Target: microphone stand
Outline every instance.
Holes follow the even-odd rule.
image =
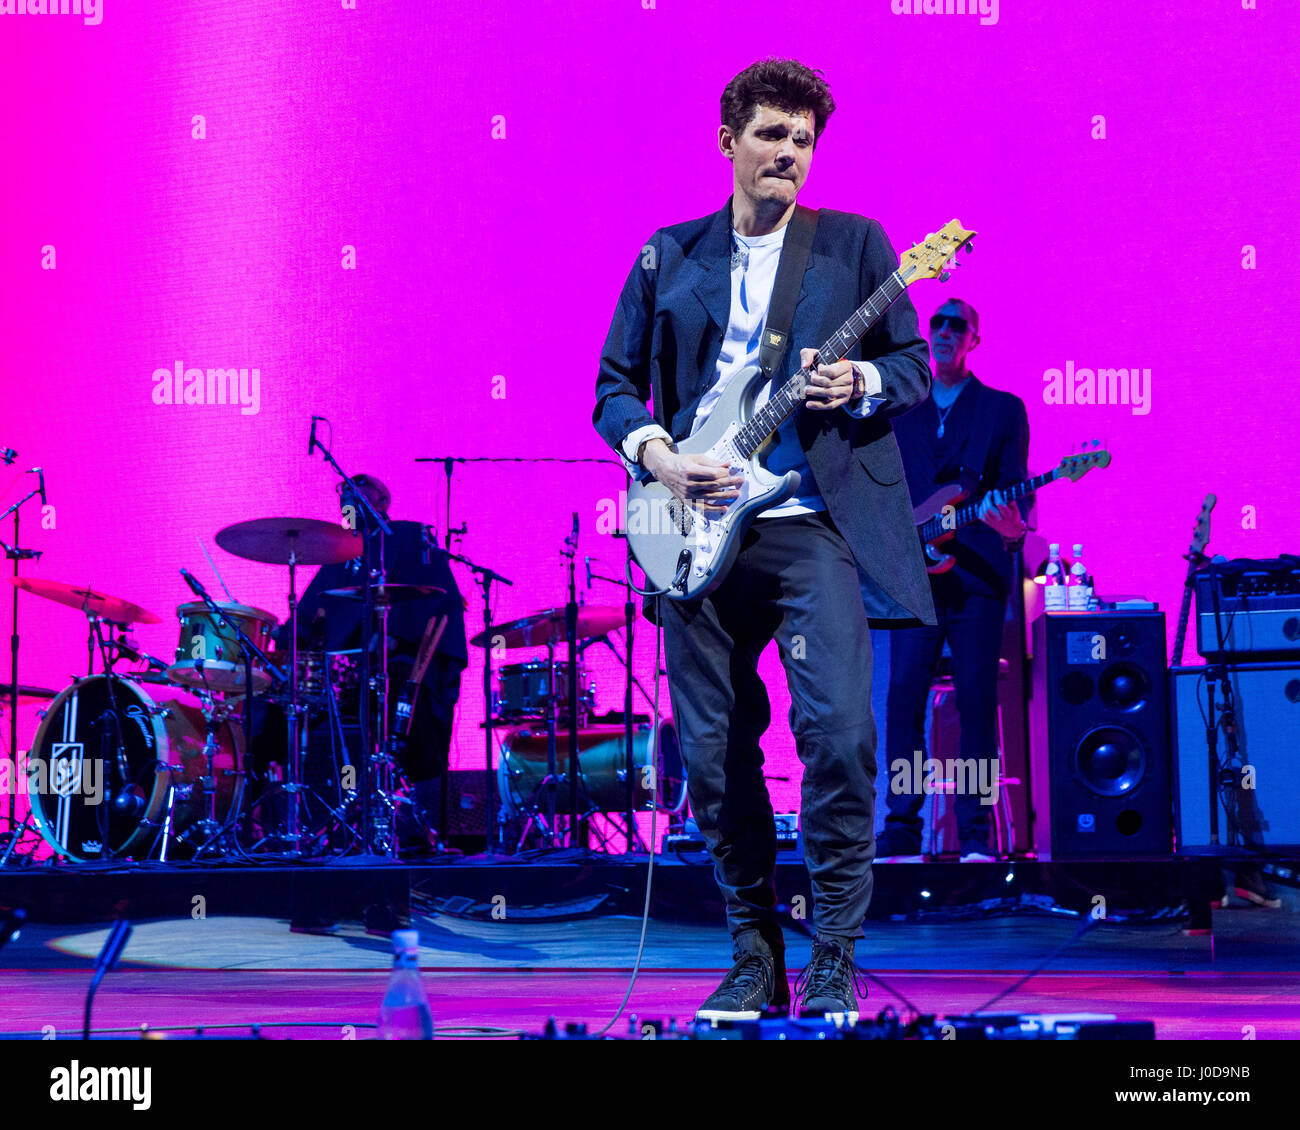
[[[580,768],[578,747],[577,660],[577,625],[578,609],[575,572],[578,541],[578,515],[574,511],[572,532],[565,540],[565,547],[560,554],[568,559],[568,598],[565,609],[565,630],[567,646],[569,687],[566,699],[567,727],[569,740],[568,776],[570,822],[568,840],[569,848],[579,847],[580,831],[584,824],[584,817],[580,816],[578,807]]]
[[[352,505],[358,517],[362,538],[363,590],[362,641],[360,661],[359,710],[362,747],[364,751],[362,790],[363,854],[396,857],[395,810],[390,815],[390,828],[382,850],[376,851],[372,814],[371,773],[387,755],[388,602],[385,596],[380,598],[380,664],[378,697],[381,709],[377,735],[372,724],[370,646],[374,634],[375,580],[382,593],[385,584],[383,539],[392,533],[391,526],[371,503],[354,479],[344,471],[325,444],[315,438],[314,445],[345,484],[342,497],[343,505]],[[372,565],[370,549],[372,536],[378,538],[377,561]],[[296,622],[292,646],[296,662]]]
[[[493,856],[499,844],[502,818],[498,808],[495,777],[493,771],[493,717],[491,683],[492,679],[491,586],[494,581],[513,586],[513,582],[487,567],[480,566],[465,556],[447,550],[448,558],[466,565],[475,575],[482,591],[484,636],[486,643],[483,676],[485,752],[485,773],[486,855]]]
[[[20,641],[19,630],[19,589],[15,582],[12,597],[12,627],[10,641],[11,658],[10,673],[10,741],[7,759],[11,764],[11,781],[18,782],[18,736],[19,672],[18,661]],[[39,560],[43,551],[20,548],[20,508],[38,494],[44,494],[42,483],[16,502],[0,517],[0,521],[13,514],[13,546],[1,541],[7,559],[13,562],[13,578],[16,583],[19,577],[19,561],[27,559]],[[6,837],[13,838],[16,821],[16,795],[19,790],[15,787],[9,790]],[[6,457],[5,463],[13,461]]]

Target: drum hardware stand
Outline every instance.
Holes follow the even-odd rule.
[[[341,504],[352,509],[357,521],[353,527],[362,537],[363,610],[359,708],[365,781],[361,782],[363,854],[396,857],[396,833],[392,805],[385,800],[389,813],[387,842],[382,849],[376,850],[371,812],[374,788],[382,789],[386,782],[385,765],[380,761],[387,756],[388,602],[383,593],[386,576],[384,562],[384,539],[392,533],[391,526],[370,502],[353,477],[344,472],[328,447],[316,437],[313,422],[313,436],[308,449],[319,448],[325,460],[343,481]],[[380,591],[378,628],[380,665],[377,687],[372,685],[370,662],[371,641],[375,633],[376,585]],[[291,693],[296,709],[296,609],[292,615],[294,683]],[[372,712],[371,692],[378,694],[380,711],[377,728]],[[377,562],[372,563],[371,545],[377,545]]]
[[[33,818],[30,808],[21,825],[16,832],[7,835],[7,842],[3,853],[0,857],[0,870],[5,867],[18,844],[26,834]]]
[[[625,671],[624,706],[624,752],[625,810],[623,814],[627,831],[626,842],[627,851],[632,852],[642,845],[635,817],[634,781],[635,761],[633,741],[633,688],[634,684],[653,709],[653,700],[634,675],[633,666],[635,608],[633,597],[630,570],[626,566],[621,580],[591,573],[589,556],[587,560],[588,584],[594,579],[618,585],[624,589],[624,620],[625,642],[624,652],[621,656],[607,636],[598,637],[619,659]],[[613,535],[627,541],[627,530],[615,530]],[[630,543],[627,544],[628,563],[632,561]]]
[[[569,751],[568,770],[571,823],[569,827],[568,847],[584,846],[589,822],[586,816],[579,816],[578,801],[581,768],[579,756],[577,689],[576,685],[577,663],[577,627],[578,607],[575,572],[579,533],[578,512],[573,512],[573,525],[571,534],[566,538],[560,554],[567,559],[568,585],[568,598],[565,608],[565,633],[570,683],[566,699]]]
[[[0,515],[0,521],[12,514],[14,527],[12,546],[0,540],[7,559],[13,562],[12,625],[10,641],[11,660],[10,669],[10,745],[7,757],[11,764],[12,780],[17,780],[18,761],[18,700],[19,672],[18,659],[20,646],[18,588],[16,583],[19,577],[19,562],[23,560],[38,560],[44,551],[20,548],[20,507],[38,494],[45,504],[44,472],[40,472],[39,484]],[[4,835],[13,838],[16,821],[16,787],[10,791],[7,817],[8,829]],[[6,456],[5,463],[12,463],[12,458]]]
[[[254,657],[259,658],[274,679],[283,682],[286,676],[271,660],[269,656],[247,635],[236,617],[226,618],[203,584],[185,569],[182,574],[191,588],[204,602],[219,628],[229,627],[233,632],[239,645],[244,666],[243,725],[246,735],[251,728],[253,690],[252,667]],[[296,820],[296,776],[291,773],[289,781],[284,783],[284,790],[290,794],[288,809],[291,827]],[[297,702],[291,695],[296,688],[296,650],[293,655],[295,661],[290,671],[291,701]],[[290,568],[291,615],[292,620],[297,609],[292,604],[293,582],[293,566],[291,561]],[[169,791],[167,825],[170,825],[173,796]],[[196,669],[202,674],[202,659],[196,662]],[[291,763],[296,760],[292,746],[290,752]],[[215,785],[212,798],[215,805]],[[203,713],[208,714],[206,705]]]
[[[134,784],[125,748],[125,726],[116,691],[118,676],[113,669],[120,656],[115,647],[110,657],[110,644],[114,643],[112,631],[115,627],[124,636],[127,625],[110,622],[87,611],[89,626],[88,642],[91,658],[89,674],[94,675],[94,649],[98,646],[110,709],[100,716],[100,723],[110,717],[112,721],[112,743],[115,747],[114,761],[117,774],[121,779],[120,791],[114,792],[107,789],[109,777],[107,769],[110,762],[107,732],[101,740],[101,752],[106,790],[112,794],[109,803],[100,806],[99,821],[101,836],[101,859],[113,858],[115,854],[110,844],[110,818],[112,809],[125,809],[120,803],[125,797],[129,806],[129,793]],[[109,637],[105,638],[103,626],[106,622],[110,628]]]
[[[519,842],[521,846],[534,819],[542,831],[543,846],[548,849],[555,847],[558,827],[556,817],[556,789],[568,779],[566,774],[560,774],[558,767],[558,752],[557,717],[562,700],[566,704],[570,693],[576,693],[576,687],[569,687],[562,699],[558,687],[554,639],[547,637],[548,693],[546,698],[547,772],[533,793],[533,810],[525,824]],[[536,796],[545,789],[545,820],[537,811]],[[576,671],[571,664],[566,683],[576,682]]]
[[[224,704],[217,704],[210,695],[199,695],[207,729],[202,755],[204,759],[204,776],[197,782],[206,792],[207,814],[195,827],[197,837],[203,837],[203,841],[196,850],[193,859],[198,860],[210,851],[218,855],[232,854],[226,838],[240,817],[239,805],[232,803],[231,819],[224,823],[217,818],[217,782],[215,761],[218,748],[216,736],[220,726],[226,723]],[[237,767],[232,772],[241,773]]]
[[[484,648],[483,691],[485,713],[483,725],[485,736],[485,811],[487,816],[486,855],[493,856],[500,843],[504,817],[496,793],[496,782],[493,767],[493,732],[494,726],[492,688],[492,647]],[[475,576],[482,592],[484,637],[490,645],[492,632],[491,613],[491,586],[494,580],[513,587],[513,582],[489,568],[477,564],[465,556],[447,550],[448,558],[466,565]],[[444,796],[448,790],[444,787]]]

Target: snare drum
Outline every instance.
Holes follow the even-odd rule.
[[[647,723],[633,728],[633,809],[648,810],[652,807],[651,783],[657,783],[659,809],[680,812],[686,800],[685,773],[675,727],[665,720],[655,735]],[[580,806],[602,812],[622,812],[627,807],[625,731],[622,725],[598,725],[579,730]],[[509,731],[503,741],[498,770],[499,789],[504,810],[511,816],[543,805],[545,793],[539,791],[547,772],[547,732],[539,727],[522,727]],[[567,733],[557,733],[557,773],[565,776],[569,760]],[[556,789],[556,812],[567,813],[570,794],[566,778]]]
[[[556,691],[552,692],[552,666],[546,660],[502,665],[498,673],[497,716],[504,719],[519,719],[546,715],[551,711],[562,712],[573,682],[568,678],[569,666],[567,661],[554,663],[554,679]],[[591,704],[583,667],[580,661],[577,666],[579,711],[584,716]]]
[[[360,676],[359,659],[360,652],[356,650],[337,652],[301,649],[297,654],[297,688],[299,705],[322,706],[333,696],[342,717],[355,717],[358,712]],[[290,661],[289,653],[272,653],[272,661],[287,671]],[[289,687],[287,681],[279,690],[276,700],[282,703],[289,702]]]
[[[239,642],[231,624],[235,622],[264,653],[270,648],[272,634],[277,625],[276,617],[261,609],[234,603],[218,603],[224,623],[215,622],[206,603],[199,601],[179,605],[177,610],[180,632],[174,663],[167,671],[174,683],[192,688],[217,692],[241,693],[245,688],[245,670]],[[254,656],[252,662],[252,685],[254,693],[263,693],[271,686],[272,678],[261,658]]]
[[[169,855],[190,854],[198,845],[196,824],[208,815],[209,793],[201,781],[206,771],[206,721],[200,709],[178,700],[158,701],[131,679],[113,678],[111,698],[108,676],[98,675],[79,680],[56,696],[35,734],[27,761],[27,789],[33,814],[43,837],[60,854],[74,860],[100,857],[104,844],[113,855],[142,859],[157,851],[166,815],[168,792],[174,786]],[[242,797],[243,734],[237,722],[223,721],[215,733],[214,773],[217,819],[224,822]],[[118,717],[121,721],[121,761],[115,734]]]

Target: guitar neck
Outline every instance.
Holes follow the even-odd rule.
[[[897,299],[906,291],[908,283],[900,271],[895,271],[843,324],[818,350],[818,364],[827,364],[840,360],[852,349]],[[808,370],[801,369],[793,375],[739,431],[736,438],[737,447],[742,458],[749,459],[803,402],[803,395],[809,374]]]
[[[921,525],[920,530],[923,540],[930,541],[944,533],[976,521],[982,501],[970,502],[955,510],[952,514],[932,517]],[[1015,501],[1035,491],[1060,477],[1060,468],[1055,468],[1048,472],[1022,481],[1002,491],[1007,501]]]
[[[1190,611],[1194,589],[1194,575],[1205,559],[1202,551],[1195,544],[1190,547],[1188,557],[1189,564],[1185,580],[1179,617],[1171,660],[1171,665],[1178,666],[1182,663]]]

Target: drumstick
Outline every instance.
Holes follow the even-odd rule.
[[[423,677],[430,663],[438,642],[449,621],[449,616],[435,616],[430,619],[426,627],[407,685],[411,690],[411,694],[405,732],[409,733],[414,720],[414,709]]]
[[[231,602],[238,603],[231,593],[213,559],[200,538],[195,538],[208,561]]]

